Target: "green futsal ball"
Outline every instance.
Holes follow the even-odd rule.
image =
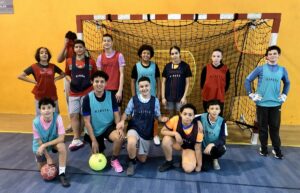
[[[96,171],[100,171],[104,169],[107,163],[107,160],[103,153],[98,153],[96,154],[92,154],[89,160],[89,165],[91,169]]]

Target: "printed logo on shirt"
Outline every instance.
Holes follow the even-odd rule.
[[[110,109],[97,109],[93,112],[97,113],[110,112]]]
[[[180,78],[181,76],[181,74],[173,74],[169,75],[169,78]]]
[[[266,77],[265,79],[266,81],[275,82],[279,82],[279,80],[275,78],[270,77]]]
[[[79,74],[74,77],[78,78],[85,78],[86,76],[82,74]]]
[[[40,74],[45,74],[52,75],[53,73],[54,72],[50,69],[41,69],[40,72]]]
[[[144,114],[152,114],[152,111],[148,110],[138,110],[137,113]]]
[[[216,136],[216,134],[214,132],[210,131],[205,131],[205,134],[208,135],[212,136]]]

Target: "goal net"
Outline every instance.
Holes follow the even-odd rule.
[[[264,55],[267,47],[274,42],[274,34],[276,35],[279,27],[278,14],[213,14],[209,15],[199,14],[195,14],[179,15],[175,14],[163,15],[156,15],[147,14],[143,15],[119,15],[77,16],[78,31],[81,37],[85,42],[87,48],[95,60],[102,51],[102,35],[108,33],[112,35],[114,40],[114,49],[120,51],[126,59],[123,109],[131,97],[130,86],[131,69],[139,59],[137,52],[139,47],[143,44],[148,44],[153,46],[155,50],[155,54],[152,60],[159,66],[161,74],[165,65],[170,61],[169,48],[175,45],[181,47],[181,58],[190,65],[193,75],[190,86],[187,100],[195,105],[199,113],[203,112],[200,84],[200,77],[203,67],[210,62],[211,54],[213,49],[218,48],[223,49],[223,63],[229,67],[231,76],[230,85],[229,89],[226,94],[224,110],[224,117],[228,120],[236,121],[241,119],[252,126],[255,119],[255,104],[248,99],[244,86],[244,82],[247,75],[257,66],[265,62]]]

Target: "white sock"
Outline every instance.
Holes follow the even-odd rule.
[[[66,167],[59,167],[59,175],[63,174],[64,172],[65,174]]]

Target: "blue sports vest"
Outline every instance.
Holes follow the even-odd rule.
[[[44,143],[51,141],[57,138],[58,138],[58,134],[57,127],[56,123],[58,114],[56,113],[54,113],[52,121],[50,126],[48,130],[45,130],[42,125],[40,121],[40,116],[38,116],[34,119],[33,123],[40,137],[40,140]],[[34,153],[36,153],[39,147],[38,139],[33,139],[32,149]],[[52,148],[50,147],[48,147],[47,150],[48,151]]]
[[[256,92],[262,96],[262,100],[255,103],[259,106],[268,107],[272,107],[279,106],[283,103],[277,98],[280,96],[281,80],[283,76],[283,69],[281,66],[277,66],[279,67],[277,72],[273,72],[269,70],[268,65],[263,65],[263,75],[260,86],[258,88]]]
[[[210,124],[208,120],[208,113],[202,113],[200,117],[204,132],[204,137],[202,145],[203,149],[205,149],[208,144],[211,143],[212,143],[218,140],[220,134],[221,128],[223,122],[223,118],[219,116],[218,117],[216,121],[213,125]]]
[[[193,128],[190,134],[187,135],[184,131],[182,123],[182,121],[181,117],[179,117],[176,131],[180,134],[183,140],[183,144],[180,146],[184,149],[190,149],[194,150],[194,147],[196,143],[197,139],[198,129],[198,125],[196,121],[194,121],[192,122],[193,126]]]
[[[91,114],[90,118],[91,124],[94,130],[94,134],[96,137],[100,135],[105,132],[106,129],[114,123],[114,114],[112,106],[111,96],[111,92],[109,91],[105,91],[105,97],[104,101],[100,102],[96,99],[94,92],[93,91],[89,93],[89,97],[90,103]]]
[[[155,97],[151,95],[151,99],[146,103],[143,103],[139,100],[137,95],[136,94],[133,98],[134,109],[133,110],[133,118],[129,121],[128,126],[128,128],[132,128],[136,130],[139,135],[145,140],[149,140],[153,138],[153,130],[155,114]]]
[[[77,93],[81,92],[85,90],[91,86],[90,77],[90,71],[89,58],[87,57],[85,57],[85,64],[84,68],[81,69],[76,66],[76,56],[72,57],[72,67],[71,74],[72,80],[71,78],[70,88],[72,92]]]
[[[136,93],[137,95],[140,94],[138,84],[138,80],[142,77],[148,77],[150,80],[151,90],[151,94],[152,96],[156,96],[156,80],[155,75],[156,65],[151,60],[150,62],[150,66],[147,68],[143,67],[143,66],[140,61],[136,64],[137,72],[136,89]]]

